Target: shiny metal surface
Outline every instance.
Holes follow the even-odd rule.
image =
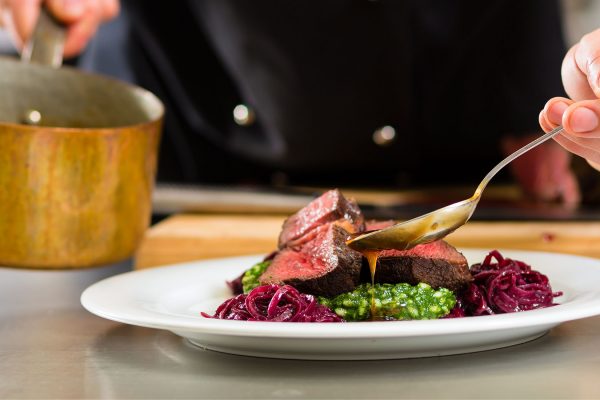
[[[124,325],[97,317],[84,310],[79,303],[79,296],[85,287],[102,278],[130,270],[128,263],[102,268],[66,271],[23,270],[0,268],[0,398],[20,399],[25,398],[194,398],[205,399],[334,398],[339,399],[420,398],[552,398],[587,399],[600,397],[600,386],[597,377],[600,372],[600,318],[592,318],[562,325],[538,340],[509,348],[466,355],[394,361],[340,362],[271,360],[222,354],[196,348],[170,332]]]

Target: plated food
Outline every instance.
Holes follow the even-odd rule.
[[[553,300],[562,293],[552,291],[548,278],[524,262],[503,257],[498,251],[492,251],[482,260],[470,266],[465,256],[443,240],[417,246],[407,250],[389,250],[361,253],[348,247],[347,241],[354,235],[391,225],[394,221],[366,221],[356,202],[345,198],[339,190],[330,190],[284,221],[276,251],[229,283],[235,296],[221,304],[213,314],[201,313],[204,317],[221,319],[302,322],[331,322],[377,320],[436,319],[524,311],[556,305]]]

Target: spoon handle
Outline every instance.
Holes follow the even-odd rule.
[[[27,62],[32,62],[57,68],[61,66],[63,61],[63,52],[66,35],[66,27],[52,16],[46,6],[42,6],[40,10],[40,14],[31,37],[25,45],[21,55],[21,60]]]
[[[517,150],[508,156],[500,162],[491,170],[488,173],[483,179],[477,188],[475,192],[475,197],[481,194],[491,179],[503,168],[512,161],[528,151],[558,134],[563,131],[563,126],[558,126],[551,131],[541,136]]]

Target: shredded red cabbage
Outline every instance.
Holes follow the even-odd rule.
[[[497,250],[493,250],[487,255],[482,263],[473,265],[470,270],[474,280],[458,298],[458,308],[463,310],[466,316],[486,315],[516,312],[554,306],[554,298],[562,295],[562,292],[553,292],[547,276],[533,269],[526,263],[508,258],[504,258]],[[461,317],[460,309],[451,313],[450,317]]]
[[[300,293],[293,287],[289,285],[263,285],[252,290],[247,294],[240,294],[226,301],[220,305],[213,316],[201,312],[204,317],[209,318],[235,320],[291,322],[343,322],[345,321],[328,308],[318,303],[314,296]]]

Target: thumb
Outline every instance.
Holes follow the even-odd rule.
[[[584,158],[589,162],[596,164],[600,164],[600,100],[585,100],[571,104],[567,107],[562,116],[562,122],[565,132],[553,138],[567,150]]]
[[[596,100],[586,100],[575,103],[569,106],[565,111],[562,118],[562,122],[565,129],[574,136],[585,138],[600,138],[600,101]]]

